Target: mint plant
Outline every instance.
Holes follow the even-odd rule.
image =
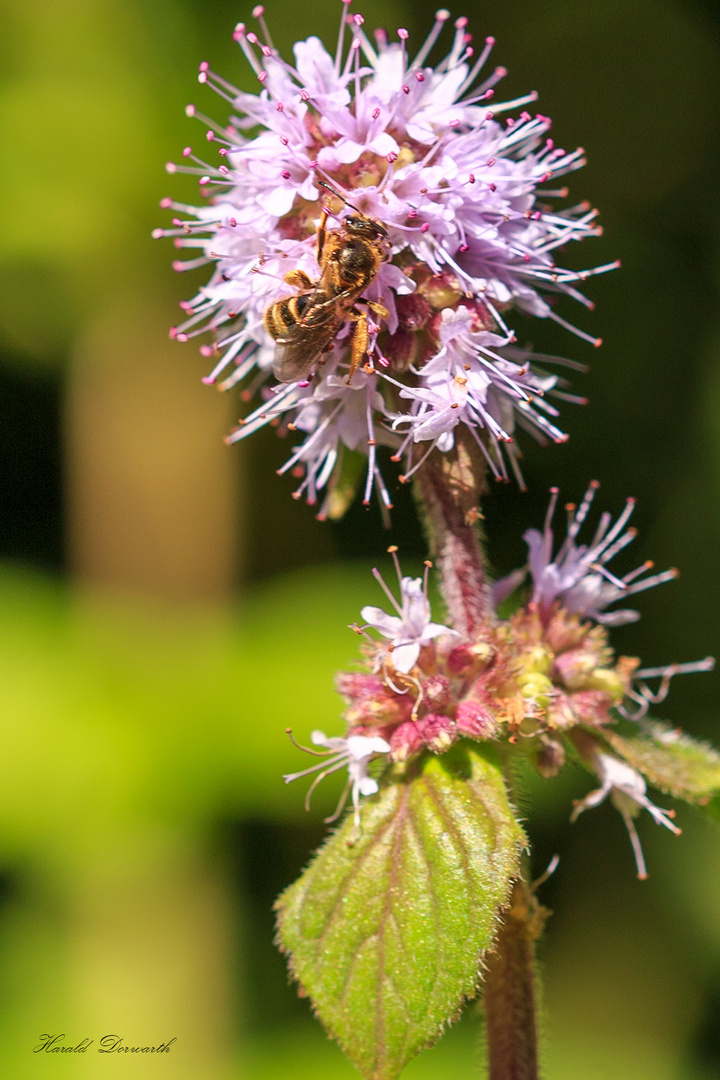
[[[432,66],[428,60],[450,17],[441,9],[426,42],[411,56],[406,30],[370,36],[345,1],[334,55],[315,36],[294,45],[294,64],[279,56],[258,6],[256,32],[239,23],[234,34],[260,85],[258,94],[242,92],[202,63],[199,77],[231,105],[229,121],[220,125],[191,107],[221,159],[213,166],[187,148],[180,170],[196,173],[206,201],[198,207],[164,201],[176,215],[170,228],[156,230],[195,254],[176,268],[213,265],[211,280],[184,306],[187,319],[172,331],[178,341],[209,333],[201,351],[214,365],[205,382],[260,397],[227,440],[232,444],[269,423],[298,440],[283,468],[299,478],[297,491],[324,518],[341,516],[358,487],[366,504],[376,492],[388,521],[393,502],[381,466],[400,464],[399,482],[413,484],[430,551],[423,578],[404,577],[394,546],[397,589],[375,571],[385,605],[362,608],[359,669],[337,676],[345,705],[343,734],[312,733],[308,752],[319,759],[284,779],[308,778],[307,801],[327,774],[348,771],[343,796],[329,824],[340,822],[308,867],[278,900],[278,940],[297,982],[324,1025],[367,1080],[394,1080],[416,1053],[433,1043],[470,997],[483,993],[490,1080],[534,1080],[538,1075],[535,946],[546,916],[528,874],[528,838],[519,819],[514,784],[524,762],[550,782],[571,758],[589,772],[591,791],[568,812],[571,820],[609,798],[624,818],[640,879],[648,875],[641,845],[641,812],[676,836],[675,811],[652,800],[646,790],[714,809],[720,789],[720,754],[648,716],[677,674],[708,671],[712,658],[651,668],[613,651],[609,631],[640,616],[626,600],[677,575],[645,564],[622,574],[609,567],[633,539],[631,499],[615,520],[605,511],[592,523],[597,482],[568,511],[566,534],[555,543],[556,488],[542,529],[528,529],[528,564],[498,582],[490,579],[479,525],[482,496],[491,477],[522,481],[515,438],[522,429],[544,442],[564,443],[556,403],[581,401],[548,366],[583,367],[520,349],[510,323],[516,311],[556,321],[595,346],[600,340],[558,315],[554,302],[563,295],[590,307],[580,284],[616,263],[577,273],[554,262],[556,250],[599,231],[587,204],[564,208],[567,191],[557,180],[584,163],[583,154],[554,146],[548,117],[527,111],[537,95],[497,103],[494,90],[505,70],[487,68],[493,38],[474,46],[464,18],[458,19],[449,52]],[[273,382],[278,352],[290,349],[306,370],[290,381]],[[429,573],[437,573],[446,612],[434,622],[427,590]]]

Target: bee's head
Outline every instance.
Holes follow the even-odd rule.
[[[345,218],[342,223],[348,233],[353,236],[372,241],[379,239],[387,239],[388,235],[384,227],[378,222],[361,214],[355,214]]]

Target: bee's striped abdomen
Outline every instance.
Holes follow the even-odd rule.
[[[308,298],[307,294],[299,294],[276,302],[266,309],[264,316],[265,327],[274,339],[280,338],[292,328],[301,322],[303,312],[307,306]]]

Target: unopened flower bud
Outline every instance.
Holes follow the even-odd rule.
[[[619,703],[623,698],[626,692],[627,688],[621,677],[614,668],[596,668],[592,673],[586,683],[587,689],[602,691],[610,696],[614,704]]]
[[[587,628],[577,616],[568,615],[564,609],[560,608],[552,614],[545,631],[544,638],[549,647],[557,656],[580,646],[587,636]]]
[[[480,740],[493,738],[497,735],[499,726],[497,720],[486,706],[479,701],[470,698],[460,702],[456,708],[455,719],[458,734]]]
[[[422,679],[423,702],[427,708],[434,711],[444,709],[449,705],[452,695],[452,689],[450,681],[447,677],[440,674],[434,674]]]
[[[524,672],[534,672],[549,676],[553,658],[552,653],[544,646],[540,644],[536,644],[529,649],[521,653],[518,661]]]
[[[547,708],[553,696],[554,688],[549,677],[538,672],[521,672],[517,677],[517,682],[522,694],[523,698],[531,700],[538,708]]]
[[[425,745],[421,729],[418,723],[408,720],[397,727],[390,737],[390,759],[399,762],[404,762],[422,750]]]
[[[558,676],[569,690],[578,690],[586,687],[588,678],[597,666],[597,655],[591,650],[580,647],[566,651],[555,658],[554,667]]]
[[[568,729],[572,728],[576,725],[577,720],[573,711],[571,697],[563,691],[556,689],[553,699],[547,710],[545,719],[548,726],[553,728],[562,729]]]
[[[336,677],[336,685],[338,692],[346,698],[349,702],[356,698],[376,696],[381,694],[386,690],[382,681],[378,676],[372,674],[340,672]]]
[[[398,295],[396,299],[396,308],[400,330],[409,331],[416,331],[425,327],[432,314],[430,305],[426,299],[417,292],[406,295]]]
[[[473,644],[463,643],[456,646],[452,649],[447,658],[447,669],[454,675],[467,675],[485,666],[492,657],[493,651],[490,645],[486,642],[481,641]]]
[[[432,307],[438,310],[450,307],[463,298],[463,291],[460,287],[457,278],[446,273],[442,273],[431,277],[419,288]]]
[[[413,704],[412,696],[407,694],[399,694],[387,687],[378,676],[360,673],[340,673],[336,679],[336,687],[349,704],[343,716],[351,727],[376,728],[399,723],[409,718]]]
[[[417,334],[411,330],[399,328],[394,334],[390,334],[383,342],[383,350],[392,358],[391,362],[393,371],[403,373],[418,360],[418,350],[421,345]]]
[[[430,713],[418,722],[422,732],[422,738],[429,749],[436,753],[441,753],[447,750],[457,739],[457,732],[455,723],[448,717],[442,714]]]
[[[598,690],[584,690],[570,695],[571,708],[577,724],[600,725],[608,722],[608,710],[613,704],[613,699],[605,692]]]

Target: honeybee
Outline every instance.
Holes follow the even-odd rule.
[[[293,270],[284,275],[284,282],[301,290],[297,294],[275,302],[265,310],[264,325],[275,341],[274,374],[280,382],[293,382],[308,375],[316,364],[324,362],[323,357],[346,321],[354,322],[348,383],[352,378],[367,350],[369,335],[367,312],[355,307],[358,300],[379,317],[385,319],[389,313],[383,304],[361,298],[361,294],[375,277],[382,262],[389,257],[390,245],[386,230],[379,222],[364,215],[333,187],[320,180],[321,184],[357,213],[343,219],[341,231],[329,232],[325,229],[329,211],[323,209],[317,233],[316,258],[321,271],[319,279],[313,282],[303,271]]]

